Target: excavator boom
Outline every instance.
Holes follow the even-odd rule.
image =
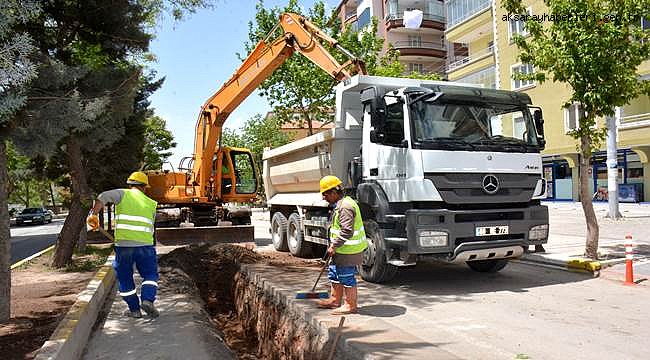
[[[223,124],[231,113],[266,79],[296,51],[302,54],[334,78],[340,81],[351,76],[348,67],[356,73],[366,74],[365,67],[362,61],[354,58],[342,65],[324,48],[319,39],[342,51],[347,55],[352,56],[349,52],[342,48],[335,40],[324,33],[317,27],[302,16],[291,13],[286,13],[281,15],[278,25],[271,31],[270,36],[280,26],[283,30],[284,34],[279,38],[269,43],[265,40],[260,41],[251,53],[227,82],[213,95],[204,104],[197,120],[196,131],[193,173],[199,184],[208,184],[210,179],[214,152],[221,134]],[[201,195],[206,196],[207,186],[201,186]]]
[[[157,223],[165,223],[177,226],[184,220],[198,225],[215,224],[220,220],[230,220],[234,226],[250,224],[250,209],[226,209],[222,205],[228,202],[246,203],[256,198],[258,185],[256,169],[249,150],[222,146],[220,139],[223,126],[228,117],[251,93],[295,52],[302,54],[335,79],[341,81],[357,73],[366,74],[364,63],[343,48],[332,38],[302,16],[291,13],[285,13],[280,16],[279,22],[264,40],[260,41],[228,81],[203,104],[196,123],[194,155],[189,162],[181,161],[180,172],[167,172],[157,171],[149,172],[150,187],[146,193],[158,202]],[[182,231],[193,231],[193,237],[207,240],[221,237],[222,227],[208,229],[199,227],[194,229],[157,229],[157,235],[161,240],[175,240]],[[351,59],[341,65],[323,45],[323,42],[337,49]],[[241,236],[253,236],[252,227],[244,229],[240,227],[234,231]],[[278,29],[282,29],[282,35],[272,40]],[[226,230],[225,234],[232,234]]]

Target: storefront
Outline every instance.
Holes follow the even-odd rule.
[[[549,156],[544,158],[544,176],[547,182],[547,200],[572,200],[577,201],[579,197],[579,171],[576,165],[572,168],[568,161],[559,156]],[[638,154],[629,149],[619,149],[617,165],[618,169],[619,199],[623,202],[638,202],[643,201],[643,190],[644,174],[643,165]],[[588,173],[591,178],[589,184],[589,193],[593,195],[593,201],[607,201],[608,197],[607,192],[608,183],[607,166],[606,162],[607,158],[606,150],[593,154]]]

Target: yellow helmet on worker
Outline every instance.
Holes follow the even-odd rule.
[[[323,177],[320,181],[320,192],[321,194],[327,191],[335,188],[342,184],[342,181],[337,177],[332,175],[328,175]]]
[[[131,174],[128,178],[126,183],[130,185],[142,185],[149,186],[148,177],[145,173],[138,171],[136,171]]]

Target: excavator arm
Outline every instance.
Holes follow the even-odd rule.
[[[213,191],[220,188],[220,182],[212,178],[213,161],[217,152],[223,124],[231,113],[266,79],[295,52],[299,52],[334,78],[341,81],[357,73],[366,74],[364,63],[340,46],[337,41],[329,36],[302,16],[291,13],[281,14],[279,22],[264,40],[260,41],[254,49],[228,81],[214,94],[203,105],[196,124],[194,158],[192,171],[193,183],[198,184],[200,189],[199,197],[214,198]],[[341,65],[323,46],[321,40],[342,52],[351,59]],[[267,42],[279,27],[283,29],[283,35],[273,41]]]

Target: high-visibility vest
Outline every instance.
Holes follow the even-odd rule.
[[[124,240],[139,242],[149,245],[153,245],[155,213],[157,202],[151,199],[138,189],[126,189],[120,202],[116,205],[115,216],[115,231],[114,235],[117,242]]]
[[[342,200],[342,202],[346,202],[354,208],[355,213],[354,230],[353,234],[349,239],[345,239],[345,244],[335,249],[337,254],[357,254],[363,252],[368,246],[360,210],[357,203],[351,198],[346,196]],[[332,241],[339,237],[341,226],[339,219],[339,212],[337,208],[334,217],[333,222],[330,228],[330,241]]]

